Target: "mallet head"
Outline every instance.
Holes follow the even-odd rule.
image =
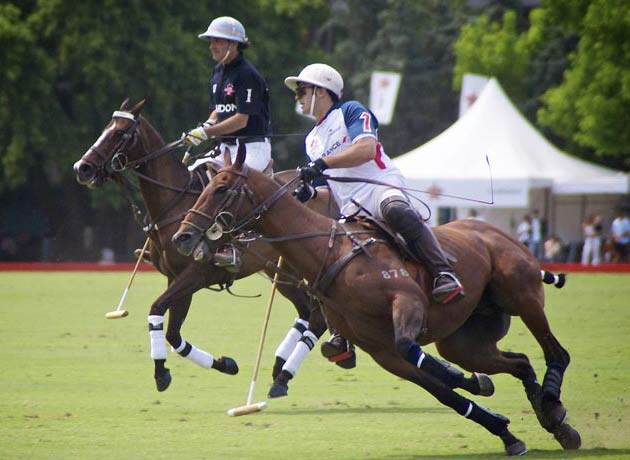
[[[230,409],[226,412],[228,416],[238,416],[247,415],[253,413],[258,412],[264,409],[267,405],[265,401],[264,401],[253,404],[245,405]]]
[[[108,319],[116,319],[125,317],[129,314],[127,310],[115,310],[117,311],[113,311],[106,313],[105,317]]]

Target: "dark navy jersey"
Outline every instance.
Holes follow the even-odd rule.
[[[215,111],[219,122],[237,113],[249,115],[247,126],[231,134],[235,136],[269,136],[271,131],[268,88],[265,81],[252,64],[239,54],[235,59],[226,65],[218,64],[215,68],[210,81],[210,110]]]

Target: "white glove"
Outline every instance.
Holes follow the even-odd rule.
[[[183,135],[184,140],[191,146],[197,146],[204,141],[208,139],[208,137],[205,131],[203,126],[200,126],[189,131]]]

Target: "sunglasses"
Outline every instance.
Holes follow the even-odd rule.
[[[310,85],[301,85],[296,88],[296,99],[300,99],[302,97],[306,94],[307,89],[312,88],[314,88],[314,86]]]

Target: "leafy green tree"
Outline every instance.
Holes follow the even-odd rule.
[[[543,98],[546,106],[539,111],[540,122],[579,146],[590,148],[602,159],[608,159],[609,163],[630,171],[630,133],[627,128],[630,124],[630,21],[627,2],[620,0],[594,0],[590,2],[582,2],[582,7],[575,12],[565,27],[569,33],[576,31],[580,36],[577,50],[570,56],[571,66],[565,74],[562,84],[546,92]],[[570,2],[549,2],[545,7],[553,17],[562,17]],[[583,13],[582,18],[576,13]]]
[[[149,0],[99,1],[40,0],[36,2],[16,1],[0,4],[0,165],[0,198],[5,202],[21,200],[23,206],[41,215],[40,221],[48,221],[58,239],[75,239],[84,225],[90,224],[104,235],[116,234],[111,227],[114,222],[121,228],[127,228],[127,223],[112,218],[117,200],[101,200],[116,195],[110,191],[89,194],[75,183],[71,166],[96,138],[122,100],[129,95],[134,102],[147,96],[150,101],[144,113],[169,142],[208,116],[208,81],[214,63],[205,43],[197,38],[212,18],[223,15],[236,15],[245,25],[254,45],[245,52],[266,77],[272,94],[273,121],[278,132],[290,132],[300,123],[295,120],[290,94],[282,82],[289,69],[299,68],[304,47],[309,52],[308,39],[314,24],[329,13],[321,2],[292,1],[218,0],[205,4],[167,0],[157,2]],[[275,104],[281,95],[288,103]],[[100,207],[106,213],[94,212]],[[64,251],[69,258],[73,251]]]

